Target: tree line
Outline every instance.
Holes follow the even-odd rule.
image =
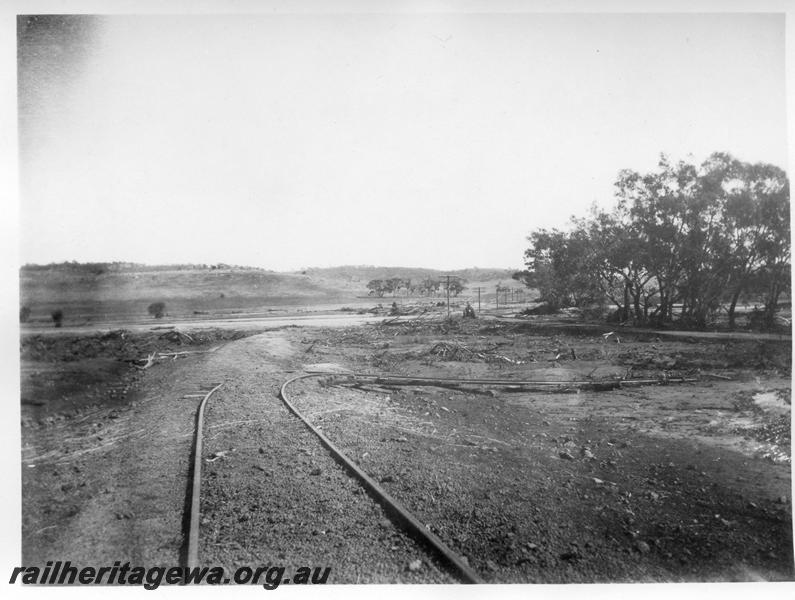
[[[447,291],[447,282],[432,278],[427,278],[419,281],[405,278],[394,277],[385,279],[373,279],[367,283],[368,295],[380,297],[389,294],[393,296],[401,294],[401,290],[406,295],[433,296]],[[457,278],[451,278],[449,283],[451,295],[456,296],[462,292],[465,288],[465,281]]]
[[[781,293],[790,291],[790,225],[789,186],[785,171],[771,164],[743,162],[725,153],[714,153],[700,165],[672,161],[662,155],[656,171],[643,174],[628,169],[620,172],[616,182],[616,202],[609,211],[593,207],[587,218],[572,218],[568,231],[539,229],[531,233],[525,256],[526,269],[515,277],[540,290],[541,298],[554,307],[613,307],[615,319],[639,325],[661,325],[679,318],[685,326],[706,327],[722,310],[727,313],[730,328],[735,326],[737,304],[745,299],[762,303],[762,324],[771,327]]]

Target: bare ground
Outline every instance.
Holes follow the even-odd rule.
[[[466,391],[421,386],[353,388],[341,380],[309,380],[292,388],[299,406],[333,439],[490,582],[792,580],[793,568],[790,485],[789,344],[700,340],[680,341],[586,335],[540,335],[502,325],[349,328],[346,330],[286,329],[230,342],[213,353],[189,355],[139,371],[123,361],[139,358],[145,346],[97,352],[41,344],[38,355],[23,346],[23,560],[29,565],[57,558],[86,564],[125,559],[140,565],[178,564],[184,552],[183,519],[191,438],[198,397],[211,383],[225,382],[210,402],[206,418],[201,540],[201,561],[233,568],[243,565],[330,565],[334,583],[451,581],[426,553],[398,529],[276,398],[279,384],[307,364],[334,363],[354,370],[462,377],[541,378],[559,380],[694,376],[698,383],[576,393],[509,392],[481,387]],[[197,349],[216,347],[211,339]]]

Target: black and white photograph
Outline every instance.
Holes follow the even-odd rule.
[[[3,11],[10,99],[7,223],[7,296],[4,472],[9,485],[2,567],[13,589],[130,587],[152,593],[179,586],[333,591],[334,586],[387,584],[386,592],[433,594],[461,584],[491,584],[496,593],[534,594],[564,583],[565,594],[590,595],[596,584],[630,584],[624,595],[681,593],[668,584],[778,582],[789,595],[794,577],[791,456],[792,321],[790,188],[793,22],[785,3],[527,2],[83,2],[11,2]]]

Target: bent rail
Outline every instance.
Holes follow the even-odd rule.
[[[413,515],[395,499],[392,497],[305,418],[288,399],[286,392],[287,387],[294,382],[303,379],[328,375],[328,373],[309,373],[294,377],[283,384],[280,390],[280,397],[285,404],[320,440],[325,447],[331,452],[335,459],[345,467],[351,474],[359,480],[370,493],[384,508],[390,517],[399,523],[418,541],[433,551],[440,560],[457,575],[460,580],[465,583],[485,583],[482,578],[437,536],[430,531]]]

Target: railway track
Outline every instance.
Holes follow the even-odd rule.
[[[338,462],[367,489],[370,494],[386,511],[390,518],[417,541],[423,545],[463,583],[484,583],[482,578],[437,536],[430,531],[410,512],[371,478],[303,415],[289,399],[287,389],[293,382],[307,378],[327,376],[327,373],[308,373],[291,378],[281,386],[280,397],[290,410],[294,414],[315,434]]]
[[[295,415],[351,477],[358,481],[375,501],[380,504],[392,522],[422,546],[458,580],[464,583],[483,583],[481,576],[460,556],[450,548],[397,500],[389,494],[301,413],[289,396],[289,389],[293,383],[304,379],[330,377],[357,382],[400,385],[427,385],[444,387],[450,385],[488,386],[509,388],[514,387],[536,388],[550,390],[559,387],[581,387],[585,389],[610,389],[624,385],[644,385],[694,382],[696,379],[634,380],[611,382],[605,388],[605,382],[583,381],[523,381],[513,380],[418,377],[414,376],[330,373],[325,370],[301,374],[284,381],[279,390],[279,397],[290,412]],[[188,566],[198,566],[202,449],[202,434],[204,422],[204,410],[210,398],[223,384],[217,384],[203,396],[198,410],[193,456],[188,540],[186,557]]]
[[[484,583],[483,579],[412,514],[386,492],[305,418],[290,401],[286,391],[289,385],[298,380],[320,376],[324,374],[307,373],[293,378],[285,382],[281,387],[279,395],[286,406],[310,431],[316,435],[335,460],[353,476],[382,507],[392,522],[427,550],[441,566],[445,567],[454,578],[464,583]],[[202,397],[197,413],[189,488],[190,490],[187,541],[184,561],[189,568],[200,566],[199,548],[200,544],[199,537],[203,448],[204,417],[205,409],[211,397],[223,384],[217,384]]]

